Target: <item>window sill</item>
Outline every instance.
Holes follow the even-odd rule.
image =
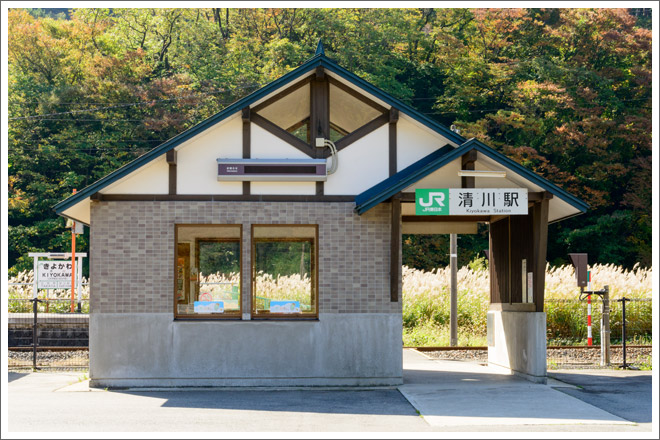
[[[255,321],[319,321],[318,316],[303,317],[283,316],[253,316],[249,319]]]
[[[232,316],[225,316],[219,317],[203,316],[199,317],[187,316],[175,316],[173,321],[240,321],[242,320],[240,315],[234,315]]]

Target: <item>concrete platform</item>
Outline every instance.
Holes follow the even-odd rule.
[[[472,362],[432,359],[414,350],[404,350],[404,385],[398,388],[432,427],[469,427],[503,425],[631,425],[635,424],[560,392],[552,387],[576,387],[557,381],[551,381],[547,384],[537,384],[488,366]]]
[[[432,360],[415,351],[404,350],[404,385],[399,387],[361,388],[331,388],[245,389],[211,388],[107,390],[90,388],[85,373],[9,373],[6,400],[7,422],[2,425],[3,432],[75,432],[97,433],[120,432],[361,432],[368,438],[380,432],[376,438],[388,438],[382,433],[417,432],[634,432],[653,439],[651,423],[632,423],[558,390],[575,391],[581,388],[556,380],[550,380],[547,385],[535,384],[515,376],[499,373],[486,366],[471,362]],[[289,434],[289,438],[298,438],[299,434]]]

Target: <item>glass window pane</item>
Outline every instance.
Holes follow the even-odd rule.
[[[241,252],[240,241],[240,226],[180,225],[177,229],[178,240],[177,245],[176,297],[177,315],[205,316],[204,317],[240,316],[240,256]]]
[[[303,226],[299,227],[278,227],[260,226],[253,229],[253,257],[254,264],[253,269],[253,310],[256,315],[304,316],[317,314],[316,287],[316,227]],[[312,234],[311,238],[303,237]],[[273,238],[262,238],[269,235]]]
[[[197,244],[199,263],[199,277],[197,301],[221,302],[225,312],[240,312],[238,275],[240,271],[240,242],[222,242],[211,240],[199,239]],[[211,307],[216,307],[214,303]]]

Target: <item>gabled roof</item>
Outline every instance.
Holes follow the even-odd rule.
[[[584,202],[562,189],[488,146],[475,139],[470,139],[457,148],[446,146],[423,158],[355,197],[357,214],[362,214],[382,202],[388,199],[416,182],[460,157],[471,150],[475,150],[481,153],[559,198],[583,213],[588,209],[588,205]]]
[[[340,66],[330,59],[326,57],[320,41],[315,55],[299,67],[231,105],[189,129],[172,138],[124,166],[88,186],[54,206],[54,210],[59,214],[114,182],[122,178],[165,153],[254,103],[320,66],[334,73],[352,84],[402,112],[454,143],[460,146],[466,139],[442,125],[436,122],[399,100],[395,98]]]

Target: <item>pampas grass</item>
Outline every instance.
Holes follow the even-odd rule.
[[[448,345],[450,312],[450,267],[422,271],[403,266],[402,272],[404,344],[411,346],[434,345]],[[652,318],[652,271],[635,265],[630,271],[618,266],[597,264],[590,267],[593,290],[599,290],[607,284],[610,288],[611,305],[610,324],[613,342],[620,338],[622,321],[621,304],[615,300],[625,297],[637,300],[627,304],[627,331],[633,340],[647,342],[651,340]],[[548,343],[567,344],[586,344],[586,301],[578,301],[580,290],[576,286],[573,266],[546,267],[546,288],[544,308],[547,314]],[[459,345],[486,345],[486,318],[489,305],[489,271],[484,265],[472,264],[457,270]],[[257,296],[278,300],[296,300],[303,304],[310,304],[312,280],[306,275],[276,276],[259,272],[256,280]],[[10,301],[14,299],[28,299],[32,297],[32,271],[24,271],[9,279],[9,283],[28,283],[29,285],[15,286],[9,285],[9,312],[28,312],[33,309],[29,301]],[[227,299],[231,297],[231,285],[238,285],[240,281],[239,273],[202,275],[203,291],[209,291]],[[599,327],[601,304],[598,298],[593,297],[592,319],[595,344],[600,342]],[[39,290],[39,298],[70,299],[69,289]],[[67,301],[49,303],[50,310],[67,311],[70,306]],[[89,299],[89,286],[82,286],[82,298]]]

